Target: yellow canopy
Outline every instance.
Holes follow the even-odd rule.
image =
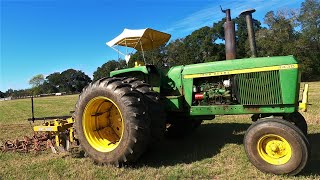
[[[135,30],[125,29],[122,33],[112,40],[106,43],[108,46],[112,47],[116,45],[134,48],[135,49],[139,51],[149,50],[154,49],[158,47],[167,43],[171,36],[170,34],[165,33],[149,28],[145,28],[147,29],[143,29]]]

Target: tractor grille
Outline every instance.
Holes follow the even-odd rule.
[[[265,72],[258,72],[242,74],[239,74],[235,76],[236,91],[237,97],[241,104],[246,105],[265,105],[282,104],[281,90],[280,85],[279,75],[279,71],[267,71]]]

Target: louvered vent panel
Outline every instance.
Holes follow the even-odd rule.
[[[237,88],[237,95],[239,100],[241,104],[246,105],[265,105],[282,104],[281,90],[279,78],[279,71],[268,71],[264,72],[256,72],[252,73],[240,74],[236,75],[235,79]]]

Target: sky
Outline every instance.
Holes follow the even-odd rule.
[[[0,91],[5,92],[8,88],[17,89],[31,88],[28,82],[34,75],[41,74],[46,76],[55,72],[61,72],[70,68],[83,71],[92,78],[93,72],[100,66],[109,60],[118,58],[118,53],[106,46],[106,42],[120,34],[124,28],[135,29],[151,28],[172,34],[171,40],[184,37],[193,31],[204,26],[209,26],[226,16],[220,11],[220,5],[225,9],[231,9],[231,16],[236,17],[244,10],[252,8],[257,10],[252,16],[263,23],[264,16],[268,11],[282,9],[298,9],[303,1],[299,0],[246,0],[242,1],[236,0],[232,1],[224,0],[165,0],[159,1],[145,0],[131,1],[110,0],[0,0],[1,33],[0,81]]]

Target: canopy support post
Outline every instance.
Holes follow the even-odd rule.
[[[120,51],[112,46],[110,47],[120,54],[124,56],[126,55],[124,54]]]
[[[141,51],[142,49],[142,54],[144,62],[145,66],[146,64],[146,60],[145,59],[144,52],[141,41],[140,40]]]

